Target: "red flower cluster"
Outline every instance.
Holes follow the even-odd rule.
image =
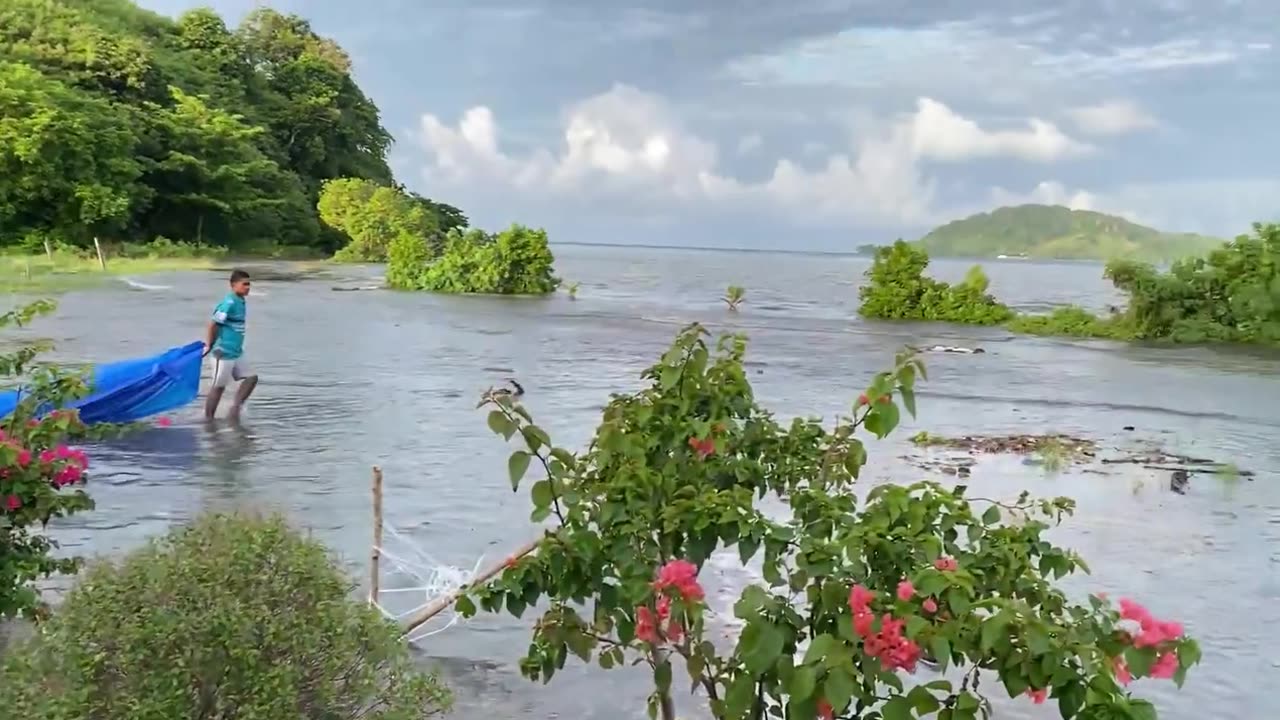
[[[860,585],[855,585],[850,592],[849,604],[853,614],[853,626],[855,631],[863,640],[863,648],[866,653],[879,659],[883,666],[891,670],[904,669],[908,672],[914,672],[920,655],[920,649],[917,644],[903,636],[902,632],[906,621],[895,619],[888,613],[882,614],[879,632],[873,632],[874,618],[870,605],[875,596],[873,592]]]
[[[945,572],[952,571],[956,571],[958,568],[958,563],[954,558],[945,556],[935,559],[934,566],[937,570]]]
[[[1183,626],[1175,621],[1163,621],[1156,618],[1143,606],[1127,597],[1119,600],[1120,614],[1123,620],[1137,623],[1139,631],[1136,637],[1130,635],[1134,648],[1157,648],[1183,636]],[[1179,664],[1176,653],[1173,649],[1164,649],[1158,656],[1150,671],[1150,677],[1160,679],[1171,679],[1177,671]],[[1131,674],[1122,657],[1117,657],[1112,661],[1117,681],[1127,685],[1131,680]]]
[[[817,717],[823,720],[834,720],[834,709],[830,702],[824,698],[819,698],[816,705]]]
[[[1048,689],[1028,689],[1025,694],[1031,699],[1034,704],[1043,704],[1047,698],[1048,694]]]
[[[701,601],[706,595],[697,580],[698,569],[693,563],[680,559],[676,559],[669,562],[660,569],[657,578],[653,584],[653,588],[660,593],[665,593],[673,589],[677,591],[681,597],[690,602]]]
[[[684,638],[684,627],[678,618],[671,618],[671,604],[673,596],[682,598],[687,602],[701,602],[705,597],[705,593],[697,580],[698,568],[686,560],[677,559],[669,562],[661,568],[652,586],[659,595],[656,605],[656,612],[648,606],[636,607],[636,638],[642,641],[657,645],[666,640],[677,645]]]
[[[13,467],[0,468],[0,483],[13,477],[14,473],[32,470],[33,458],[36,462],[34,469],[42,478],[47,479],[52,486],[57,489],[83,481],[85,472],[89,464],[85,453],[62,444],[54,449],[41,451],[37,457],[16,438],[12,438],[0,430],[0,443],[16,451]],[[16,493],[3,494],[3,508],[12,512],[19,510],[24,504],[24,499]],[[53,419],[60,419],[59,415],[55,414]]]
[[[715,449],[714,439],[709,437],[704,439],[694,437],[689,437],[689,444],[700,459],[704,459],[714,453]]]

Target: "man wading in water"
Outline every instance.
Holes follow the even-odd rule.
[[[232,272],[230,278],[230,290],[214,309],[204,344],[204,355],[213,355],[212,384],[205,405],[205,415],[207,419],[213,419],[226,388],[233,380],[240,383],[229,413],[232,419],[238,418],[241,409],[256,387],[258,376],[252,373],[243,355],[247,307],[245,299],[250,292],[251,282],[248,272],[237,269]]]

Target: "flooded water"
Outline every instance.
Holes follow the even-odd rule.
[[[867,260],[851,257],[565,247],[556,248],[561,275],[580,284],[579,299],[518,300],[330,290],[335,285],[368,285],[378,269],[337,269],[338,277],[255,280],[246,352],[263,379],[240,427],[205,428],[194,406],[175,416],[175,424],[96,451],[93,492],[98,509],[57,524],[57,535],[75,553],[104,554],[125,550],[207,508],[248,505],[281,509],[349,560],[354,577],[365,577],[370,534],[369,473],[375,463],[386,469],[387,521],[440,561],[469,568],[482,556],[499,558],[531,537],[527,499],[511,492],[506,474],[507,449],[490,433],[476,404],[480,391],[513,375],[527,387],[527,406],[560,444],[578,448],[588,439],[610,392],[631,390],[687,320],[746,333],[758,399],[782,416],[842,412],[903,343],[982,345],[983,356],[927,356],[931,379],[919,394],[920,417],[884,443],[871,443],[870,482],[919,479],[926,474],[900,459],[911,433],[1072,432],[1117,445],[1149,438],[1177,451],[1229,461],[1259,473],[1253,481],[1196,476],[1187,495],[1174,495],[1157,475],[1048,474],[1015,461],[984,462],[966,482],[984,495],[1066,494],[1079,500],[1079,513],[1054,538],[1082,552],[1095,572],[1070,584],[1072,592],[1103,591],[1140,598],[1159,616],[1181,620],[1203,645],[1204,661],[1180,693],[1169,682],[1141,681],[1134,689],[1157,703],[1162,718],[1264,717],[1263,683],[1280,675],[1280,492],[1275,473],[1280,467],[1280,357],[1263,353],[1210,349],[1160,349],[1015,337],[1001,330],[863,321],[856,316],[857,284]],[[609,672],[572,665],[546,688],[520,679],[515,664],[527,643],[529,621],[487,616],[424,640],[425,661],[441,665],[458,695],[456,718],[643,718],[647,677],[639,668]],[[38,323],[33,332],[56,341],[61,357],[106,360],[142,355],[199,338],[211,306],[225,289],[225,273],[189,273],[145,278],[145,283],[67,295],[56,318]],[[1096,265],[992,262],[987,267],[995,294],[1020,308],[1073,301],[1096,307],[1116,301]],[[723,562],[710,570],[716,609],[729,616],[733,593],[751,576]],[[1057,717],[1054,706],[995,698],[1000,718]],[[731,316],[718,299],[729,283],[748,289],[743,312]],[[948,280],[961,278],[968,264],[936,262],[931,272]],[[700,700],[677,698],[683,716],[696,717]]]

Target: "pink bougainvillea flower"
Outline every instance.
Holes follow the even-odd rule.
[[[20,509],[23,503],[21,499],[16,495],[10,495],[6,498],[6,502],[5,504],[8,510],[13,511]]]
[[[684,630],[682,624],[677,620],[672,620],[668,625],[666,633],[667,640],[673,644],[677,644],[681,643],[684,636]]]
[[[828,700],[824,698],[819,698],[816,707],[817,718],[821,720],[834,720],[834,709]]]
[[[1166,652],[1159,655],[1150,672],[1150,677],[1158,679],[1171,679],[1180,666],[1175,652]]]
[[[953,558],[943,556],[945,557],[939,557],[934,563],[935,568],[941,571],[954,571],[958,569],[958,562]]]
[[[912,583],[908,580],[903,579],[897,586],[897,590],[896,591],[898,599],[902,601],[908,601],[915,595],[915,589]]]
[[[156,425],[159,427],[168,427],[172,425],[172,420],[167,416],[160,416],[156,421]]]
[[[856,634],[865,639],[871,635],[872,627],[874,623],[874,615],[865,609],[854,613],[853,620],[853,627]]]
[[[652,644],[658,644],[660,641],[657,632],[657,623],[653,613],[647,606],[639,606],[636,610],[636,618],[635,635],[638,640]]]
[[[18,465],[24,468],[30,465],[32,458],[32,454],[30,450],[24,448],[19,450],[16,460]]]
[[[937,605],[935,601],[931,598],[927,598],[922,604],[922,608],[926,613],[931,614],[935,613],[937,610]]]
[[[1123,657],[1115,657],[1112,661],[1115,680],[1123,686],[1129,685],[1132,681],[1132,676]]]
[[[41,464],[50,464],[56,460],[56,456],[53,450],[46,449],[40,452],[38,459]]]
[[[670,614],[671,601],[670,596],[660,596],[656,604],[657,610],[657,615],[660,621],[668,618]]]
[[[1026,693],[1031,699],[1034,704],[1043,704],[1047,698],[1048,694],[1047,689],[1028,689]]]
[[[689,437],[689,446],[694,450],[699,459],[704,459],[713,454],[715,450],[715,444],[713,438],[700,439],[696,437]]]
[[[859,584],[851,588],[849,599],[849,605],[852,610],[856,612],[867,608],[875,596],[874,592]]]
[[[697,580],[698,569],[693,563],[682,559],[677,559],[669,562],[660,569],[657,578],[653,584],[654,590],[663,591],[674,589],[687,601],[696,602],[704,599],[705,593]]]
[[[1128,598],[1123,598],[1119,601],[1120,615],[1122,619],[1138,622],[1141,624],[1145,621],[1151,622],[1151,615],[1147,609],[1138,603]]]

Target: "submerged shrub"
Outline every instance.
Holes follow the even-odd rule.
[[[321,545],[290,529],[282,519],[230,514],[208,516],[126,556],[121,562],[100,564],[87,572],[38,636],[16,647],[0,672],[0,705],[13,718],[167,720],[191,718],[298,720],[409,720],[435,716],[448,706],[449,695],[433,676],[415,669],[397,628],[374,610],[351,598],[352,586]]]
[[[925,250],[899,239],[894,245],[877,248],[872,267],[865,272],[867,282],[859,290],[860,303],[859,312],[864,318],[935,321],[985,325],[1001,324],[1013,317],[1013,312],[988,293],[989,281],[979,265],[972,267],[962,282],[952,285],[928,277],[924,274],[930,260]]]

